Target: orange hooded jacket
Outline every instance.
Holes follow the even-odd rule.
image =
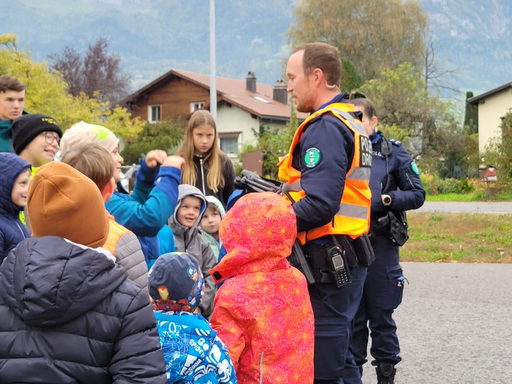
[[[312,383],[314,374],[313,356],[314,352],[314,318],[306,281],[301,272],[291,266],[286,259],[290,254],[296,235],[296,218],[290,205],[281,196],[271,193],[252,193],[242,197],[224,217],[220,229],[220,235],[228,253],[215,268],[210,271],[217,282],[227,279],[217,293],[211,323],[212,327],[228,348],[240,384],[253,383]]]

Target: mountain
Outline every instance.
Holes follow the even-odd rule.
[[[81,52],[100,37],[106,37],[110,43],[109,51],[120,54],[124,72],[132,78],[132,88],[137,89],[171,69],[180,69],[209,74],[209,0],[157,0],[0,0],[0,8],[4,15],[0,29],[0,33],[17,33],[20,48],[28,47],[36,61],[45,60],[49,54],[59,52],[65,45],[71,45]],[[429,17],[429,24],[434,38],[438,63],[442,68],[455,70],[445,81],[450,87],[462,90],[472,90],[477,94],[512,80],[510,65],[512,57],[512,5],[510,0],[420,0]],[[290,52],[285,33],[293,21],[293,11],[298,0],[261,0],[254,2],[235,0],[216,0],[216,56],[218,76],[244,79],[248,71],[254,71],[259,81],[271,85],[283,75],[283,63]]]
[[[424,9],[429,16],[429,25],[434,37],[435,45],[440,62],[444,67],[455,70],[452,79],[447,79],[448,84],[462,90],[473,90],[476,95],[499,86],[512,80],[512,0],[421,0]]]
[[[85,51],[87,45],[100,37],[106,37],[110,43],[109,50],[120,54],[125,71],[134,79],[133,85],[136,89],[171,69],[182,69],[203,73],[209,73],[209,0],[184,1],[180,0],[44,0],[22,0],[18,1],[0,0],[0,9],[7,14],[0,27],[0,33],[17,33],[21,48],[27,43],[35,60],[45,60],[49,54],[57,52],[66,45],[72,45],[79,51]],[[256,3],[233,0],[216,0],[216,51],[218,76],[244,79],[249,70],[255,72],[259,81],[273,85],[281,76],[281,66],[288,53],[284,32],[292,21],[294,5],[292,0],[260,0]]]

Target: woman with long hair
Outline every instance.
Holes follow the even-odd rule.
[[[205,196],[211,195],[217,197],[225,207],[234,187],[235,171],[232,163],[228,156],[219,149],[217,141],[217,132],[215,122],[211,114],[205,110],[198,110],[192,114],[185,135],[184,142],[175,154],[181,156],[185,159],[185,166],[182,175],[182,183],[193,185],[202,191]]]

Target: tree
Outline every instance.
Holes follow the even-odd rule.
[[[427,27],[427,17],[418,0],[367,0],[351,1],[329,0],[302,0],[295,9],[295,21],[287,32],[288,38],[293,46],[315,41],[325,42],[335,46],[340,50],[341,56],[344,60],[348,60],[355,65],[363,80],[369,80],[376,76],[383,70],[397,68],[400,63],[411,62],[415,68],[419,68],[424,47],[423,37]]]
[[[140,118],[131,119],[131,115],[125,108],[117,107],[110,109],[108,102],[102,101],[94,94],[90,97],[82,93],[76,96],[70,94],[66,83],[60,73],[52,73],[48,67],[47,63],[38,63],[31,60],[29,52],[18,51],[16,35],[0,35],[0,46],[4,47],[0,52],[0,75],[8,74],[18,78],[27,85],[27,91],[25,107],[29,112],[46,114],[56,119],[63,130],[82,120],[87,122],[106,126],[116,134],[122,137],[134,137],[141,130],[144,123]]]
[[[422,57],[423,61],[422,61],[424,84],[426,90],[439,91],[449,91],[457,93],[461,92],[450,85],[449,76],[458,71],[454,68],[446,68],[446,63],[442,68],[436,54],[437,51],[436,42],[433,36],[432,32],[428,31],[427,36],[425,39],[425,45]]]
[[[464,126],[467,127],[470,134],[478,134],[478,106],[469,104],[468,100],[474,96],[473,91],[467,91],[466,94],[466,103],[464,119]]]
[[[119,56],[108,53],[108,40],[101,38],[89,46],[83,58],[73,47],[68,46],[64,47],[60,53],[50,55],[49,58],[52,63],[52,69],[62,73],[64,80],[69,84],[69,91],[73,96],[77,96],[82,92],[91,98],[99,91],[99,99],[103,101],[108,101],[112,105],[118,102],[128,95],[129,82],[129,78],[121,72]]]
[[[244,148],[239,155],[240,160],[242,159],[242,155],[245,153],[257,150],[263,150],[263,174],[267,177],[274,179],[277,179],[278,171],[277,165],[280,157],[285,156],[288,152],[295,133],[299,125],[295,111],[292,111],[291,118],[284,128],[260,127],[260,131],[254,133],[258,140],[257,145],[249,145]]]
[[[145,154],[151,150],[156,149],[160,149],[166,151],[169,155],[175,153],[182,141],[184,133],[182,121],[178,119],[153,123],[147,123],[135,138],[127,140],[125,147],[122,152],[125,164],[130,164],[134,163],[138,164]]]
[[[395,70],[383,71],[378,78],[366,82],[359,90],[372,100],[376,107],[381,129],[387,137],[397,139],[404,142],[414,155],[420,155],[425,160],[436,163],[437,169],[442,177],[460,177],[464,175],[473,175],[475,171],[475,150],[478,142],[473,135],[469,134],[467,129],[459,124],[452,112],[452,105],[448,102],[441,99],[438,94],[429,93],[424,85],[424,78],[408,63],[404,63]]]
[[[434,136],[437,130],[453,130],[456,124],[451,112],[451,104],[443,101],[438,95],[429,94],[426,88],[420,72],[416,71],[410,63],[403,63],[394,70],[385,70],[375,79],[366,82],[359,90],[367,96],[375,104],[381,127],[386,134],[386,129],[393,129],[394,134],[401,134],[402,138],[407,140],[410,148],[414,154],[423,156],[428,155],[433,156],[442,153],[441,143],[437,142]]]
[[[349,92],[358,88],[363,84],[361,77],[357,71],[355,67],[350,61],[346,60],[342,60],[342,68],[341,83],[340,90]]]
[[[421,135],[419,123],[423,121],[428,112],[428,94],[424,88],[423,79],[410,63],[404,63],[394,70],[388,70],[382,71],[378,77],[365,83],[359,90],[369,98],[376,105],[377,113],[381,127],[384,131],[389,127],[394,127],[395,133],[401,130],[403,139]],[[419,149],[421,152],[421,143]]]

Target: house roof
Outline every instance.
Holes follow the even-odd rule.
[[[512,82],[508,82],[498,87],[486,92],[482,94],[471,98],[467,100],[467,103],[474,105],[474,104],[478,104],[479,101],[487,98],[501,92],[501,91],[506,90],[510,88],[512,88]]]
[[[256,92],[251,92],[246,89],[246,81],[220,77],[216,77],[216,81],[217,93],[221,100],[234,105],[260,118],[267,119],[286,120],[290,120],[291,110],[290,106],[277,101],[273,99],[273,87],[266,84],[256,83]],[[128,103],[132,103],[138,99],[141,95],[150,93],[164,83],[170,81],[175,77],[179,77],[206,89],[210,90],[210,76],[181,70],[171,70],[131,95],[127,99]],[[298,113],[297,116],[301,121],[307,118],[308,114]]]

